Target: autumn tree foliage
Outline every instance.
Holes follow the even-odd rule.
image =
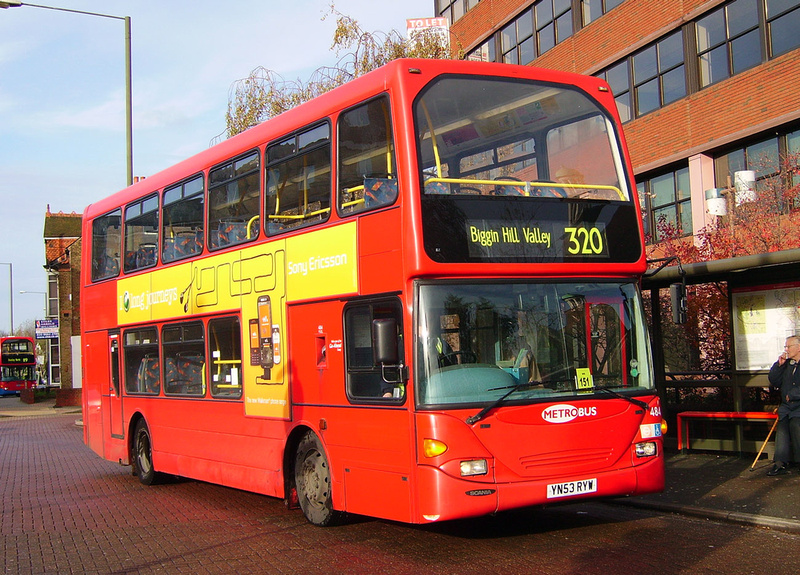
[[[388,32],[366,32],[353,17],[339,13],[332,4],[329,12],[324,18],[335,17],[336,22],[331,49],[340,59],[336,65],[321,67],[314,71],[308,80],[287,80],[272,70],[261,66],[254,69],[246,78],[239,80],[232,85],[229,95],[226,117],[226,136],[230,137],[330,90],[346,82],[363,75],[395,59],[402,58],[431,58],[446,59],[451,57],[450,48],[442,36],[430,30],[421,30],[409,40],[395,30]]]
[[[726,188],[727,214],[688,237],[675,224],[664,219],[656,222],[658,235],[663,241],[650,246],[649,258],[674,257],[687,264],[772,252],[800,247],[800,154],[789,154],[779,159],[762,158],[755,162],[758,179],[753,196],[746,201],[737,200],[733,187]],[[707,283],[690,286],[688,296],[688,322],[677,326],[668,321],[663,321],[665,358],[668,371],[713,371],[730,369],[732,365],[728,286],[723,283]],[[664,292],[661,299],[662,317],[669,318],[669,296]]]

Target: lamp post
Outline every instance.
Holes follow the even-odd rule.
[[[9,300],[10,322],[10,335],[13,336],[14,334],[13,307],[13,268],[12,263],[4,262],[0,262],[0,265],[9,265]]]
[[[132,129],[132,100],[131,77],[131,19],[127,16],[123,17],[99,13],[41,5],[26,3],[14,0],[0,0],[0,9],[4,9],[24,6],[80,14],[124,21],[125,33],[125,54],[126,106],[126,146],[127,168],[127,186],[132,185],[133,181]]]

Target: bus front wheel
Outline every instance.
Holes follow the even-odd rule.
[[[294,475],[298,498],[301,509],[309,522],[318,526],[327,526],[332,525],[340,521],[343,513],[333,510],[331,487],[331,475],[328,461],[320,441],[314,433],[308,432],[299,443],[295,459]]]
[[[156,482],[158,475],[153,467],[152,458],[152,444],[149,430],[143,418],[137,423],[134,433],[134,453],[133,462],[135,473],[138,477],[140,482],[145,485],[152,485]]]

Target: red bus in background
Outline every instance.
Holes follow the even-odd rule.
[[[316,525],[329,525],[349,512],[418,524],[582,498],[635,495],[663,489],[662,417],[653,376],[648,335],[638,283],[646,267],[640,213],[615,101],[607,85],[595,78],[527,67],[458,61],[398,60],[249,130],[86,208],[83,221],[82,316],[85,442],[101,456],[133,467],[141,482],[151,485],[162,474],[173,474],[284,498]]]
[[[36,385],[36,365],[35,344],[33,338],[27,337],[12,337],[0,337],[0,395],[18,394],[25,389],[34,389]]]

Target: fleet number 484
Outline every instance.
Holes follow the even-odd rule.
[[[599,228],[595,227],[566,227],[565,232],[568,236],[568,241],[567,250],[569,254],[576,255],[582,254],[589,255],[598,255],[603,253],[604,247],[603,236]]]

